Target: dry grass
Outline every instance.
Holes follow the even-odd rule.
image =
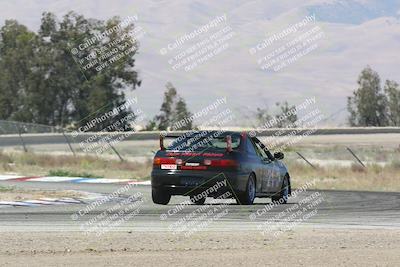
[[[324,167],[318,166],[314,169],[307,165],[296,162],[289,163],[289,168],[292,178],[292,183],[294,187],[298,187],[306,183],[315,179],[316,182],[314,188],[319,189],[353,190],[382,191],[400,191],[400,165],[396,160],[390,164],[383,166],[372,164],[367,165],[366,168],[354,163],[351,167],[335,166],[326,166]]]
[[[152,165],[150,160],[144,163],[132,162],[121,162],[117,160],[104,159],[93,156],[78,156],[41,154],[12,152],[0,152],[0,173],[13,172],[23,175],[47,175],[60,173],[69,176],[82,176],[114,178],[147,179],[150,174]]]
[[[40,154],[13,152],[0,152],[0,173],[13,172],[23,175],[49,175],[91,177],[120,178],[144,180],[149,180],[152,164],[150,160],[144,163],[132,162],[127,161],[123,162],[116,160],[100,158],[93,156],[80,156]],[[292,183],[294,187],[299,187],[307,182],[315,179],[316,183],[314,188],[323,189],[352,190],[393,191],[400,191],[400,160],[395,160],[383,167],[375,164],[369,164],[366,169],[355,163],[351,167],[341,166],[320,166],[316,169],[289,158],[284,161],[288,166],[292,179]],[[397,158],[399,154],[393,154],[393,158]]]

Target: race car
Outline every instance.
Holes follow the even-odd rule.
[[[285,204],[291,192],[290,176],[287,168],[282,161],[284,155],[281,151],[272,154],[258,138],[245,132],[219,131],[192,131],[174,135],[160,135],[160,148],[154,156],[152,174],[151,172],[152,195],[153,203],[167,205],[173,195],[188,196],[192,204],[203,205],[207,197],[219,198],[224,195],[234,198],[239,205],[251,205],[256,197],[265,198],[270,198],[277,203]],[[166,147],[164,143],[166,137],[175,139]]]

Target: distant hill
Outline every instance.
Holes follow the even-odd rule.
[[[37,31],[42,11],[51,11],[60,16],[68,10],[72,10],[90,17],[106,18],[114,15],[125,16],[137,14],[139,18],[138,25],[144,28],[146,35],[140,40],[141,44],[137,61],[143,83],[136,93],[143,109],[150,117],[156,113],[160,106],[165,83],[171,81],[187,101],[189,108],[194,111],[213,102],[216,98],[227,95],[228,102],[239,118],[244,118],[258,107],[267,104],[271,106],[277,101],[287,100],[295,105],[308,97],[316,96],[318,107],[328,116],[345,107],[347,97],[356,87],[357,76],[363,67],[369,65],[379,73],[383,79],[392,79],[400,81],[400,74],[398,70],[400,66],[399,46],[400,36],[400,1],[391,0],[385,1],[373,0],[345,1],[263,1],[229,0],[215,1],[210,0],[198,1],[177,0],[173,1],[137,1],[123,0],[110,2],[106,0],[100,1],[27,1],[17,0],[0,2],[0,18],[14,18]],[[273,33],[277,33],[313,14],[324,34],[315,50],[278,72],[261,70],[257,64],[258,55],[254,56],[250,55],[249,50]],[[215,17],[227,15],[226,25],[231,27],[235,35],[228,41],[229,47],[213,58],[189,72],[182,70],[173,70],[168,63],[169,58],[177,53],[161,55],[160,50],[186,33],[189,34]],[[342,111],[325,124],[330,125],[340,125],[345,121],[346,113]],[[187,48],[205,38],[208,34],[202,34],[185,43],[182,47]],[[236,120],[237,124],[243,126],[249,124],[248,120]]]

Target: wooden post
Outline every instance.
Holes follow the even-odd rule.
[[[352,150],[348,147],[346,147],[347,149],[358,162],[359,162],[365,169],[366,167],[363,163]]]
[[[26,149],[26,145],[22,136],[21,131],[19,124],[17,124],[18,132],[19,136],[24,152],[28,152],[27,147]]]
[[[71,144],[64,131],[63,129],[62,132],[62,133],[70,149],[74,156],[76,156],[75,151],[73,149]]]
[[[296,151],[297,154],[305,161],[312,167],[315,169],[317,168],[303,156],[303,155]]]

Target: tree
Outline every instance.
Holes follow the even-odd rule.
[[[386,80],[384,88],[387,98],[388,115],[387,116],[389,121],[389,125],[394,126],[400,126],[400,90],[399,85],[398,83],[394,81]]]
[[[176,123],[178,129],[175,130],[189,130],[193,129],[193,125],[191,120],[189,119],[192,115],[187,109],[187,105],[182,97],[179,97],[179,99],[176,105],[174,123]]]
[[[164,94],[164,99],[162,105],[161,104],[160,114],[155,117],[155,120],[157,125],[157,129],[160,130],[167,130],[173,121],[173,110],[176,103],[177,96],[177,92],[172,83],[167,83],[166,86],[167,90]]]
[[[150,121],[146,127],[146,130],[189,130],[193,129],[193,124],[190,118],[193,115],[188,111],[186,103],[182,97],[178,95],[176,88],[170,82],[166,84],[166,90],[164,94],[164,98],[160,110],[160,114],[156,115],[153,120]]]
[[[358,89],[353,92],[353,96],[348,98],[348,110],[350,114],[349,120],[350,126],[386,126],[388,123],[386,105],[386,96],[382,92],[380,84],[380,78],[377,72],[373,71],[369,66],[363,69],[358,79]]]
[[[272,120],[273,116],[269,114],[268,108],[266,107],[264,108],[257,108],[256,113],[256,118],[259,123],[264,123]]]
[[[282,103],[277,101],[276,105],[279,109],[278,113],[274,115],[270,115],[267,108],[257,108],[256,117],[260,124],[264,124],[271,128],[284,128],[288,127],[289,128],[293,128],[297,126],[295,123],[298,120],[296,108],[294,105],[290,106],[287,101]]]
[[[290,106],[289,105],[287,101],[286,101],[282,103],[276,103],[276,105],[280,108],[280,112],[275,116],[277,120],[277,127],[280,128],[292,127],[292,128],[296,127],[295,122],[298,120],[296,108],[294,105]]]
[[[7,20],[1,29],[0,48],[0,119],[32,119],[32,114],[21,112],[21,109],[27,105],[26,97],[29,93],[30,87],[30,81],[32,78],[32,74],[31,69],[34,65],[33,59],[34,57],[34,47],[31,43],[35,43],[35,34],[31,32],[24,26],[13,20]]]
[[[78,127],[86,124],[94,118],[112,110],[126,103],[125,92],[134,90],[140,83],[135,66],[135,56],[138,44],[134,38],[126,38],[134,29],[133,23],[125,23],[120,28],[121,20],[118,16],[105,21],[85,18],[73,12],[68,12],[59,23],[52,13],[43,13],[40,29],[37,34],[29,31],[22,25],[15,21],[7,21],[1,30],[0,47],[0,118],[58,126],[74,125]],[[108,59],[108,66],[100,71],[95,68],[84,68],[80,59],[86,59],[95,54],[94,59],[98,61],[112,49],[117,48],[118,44],[118,51],[126,51],[130,53],[120,53],[121,57]],[[127,115],[129,111],[125,109],[94,126],[89,130],[100,130],[121,119]],[[107,32],[106,37],[95,41],[91,41],[87,48],[75,50],[79,53],[72,54],[73,49],[91,40],[97,35]],[[121,120],[124,129],[129,130],[130,120]]]

